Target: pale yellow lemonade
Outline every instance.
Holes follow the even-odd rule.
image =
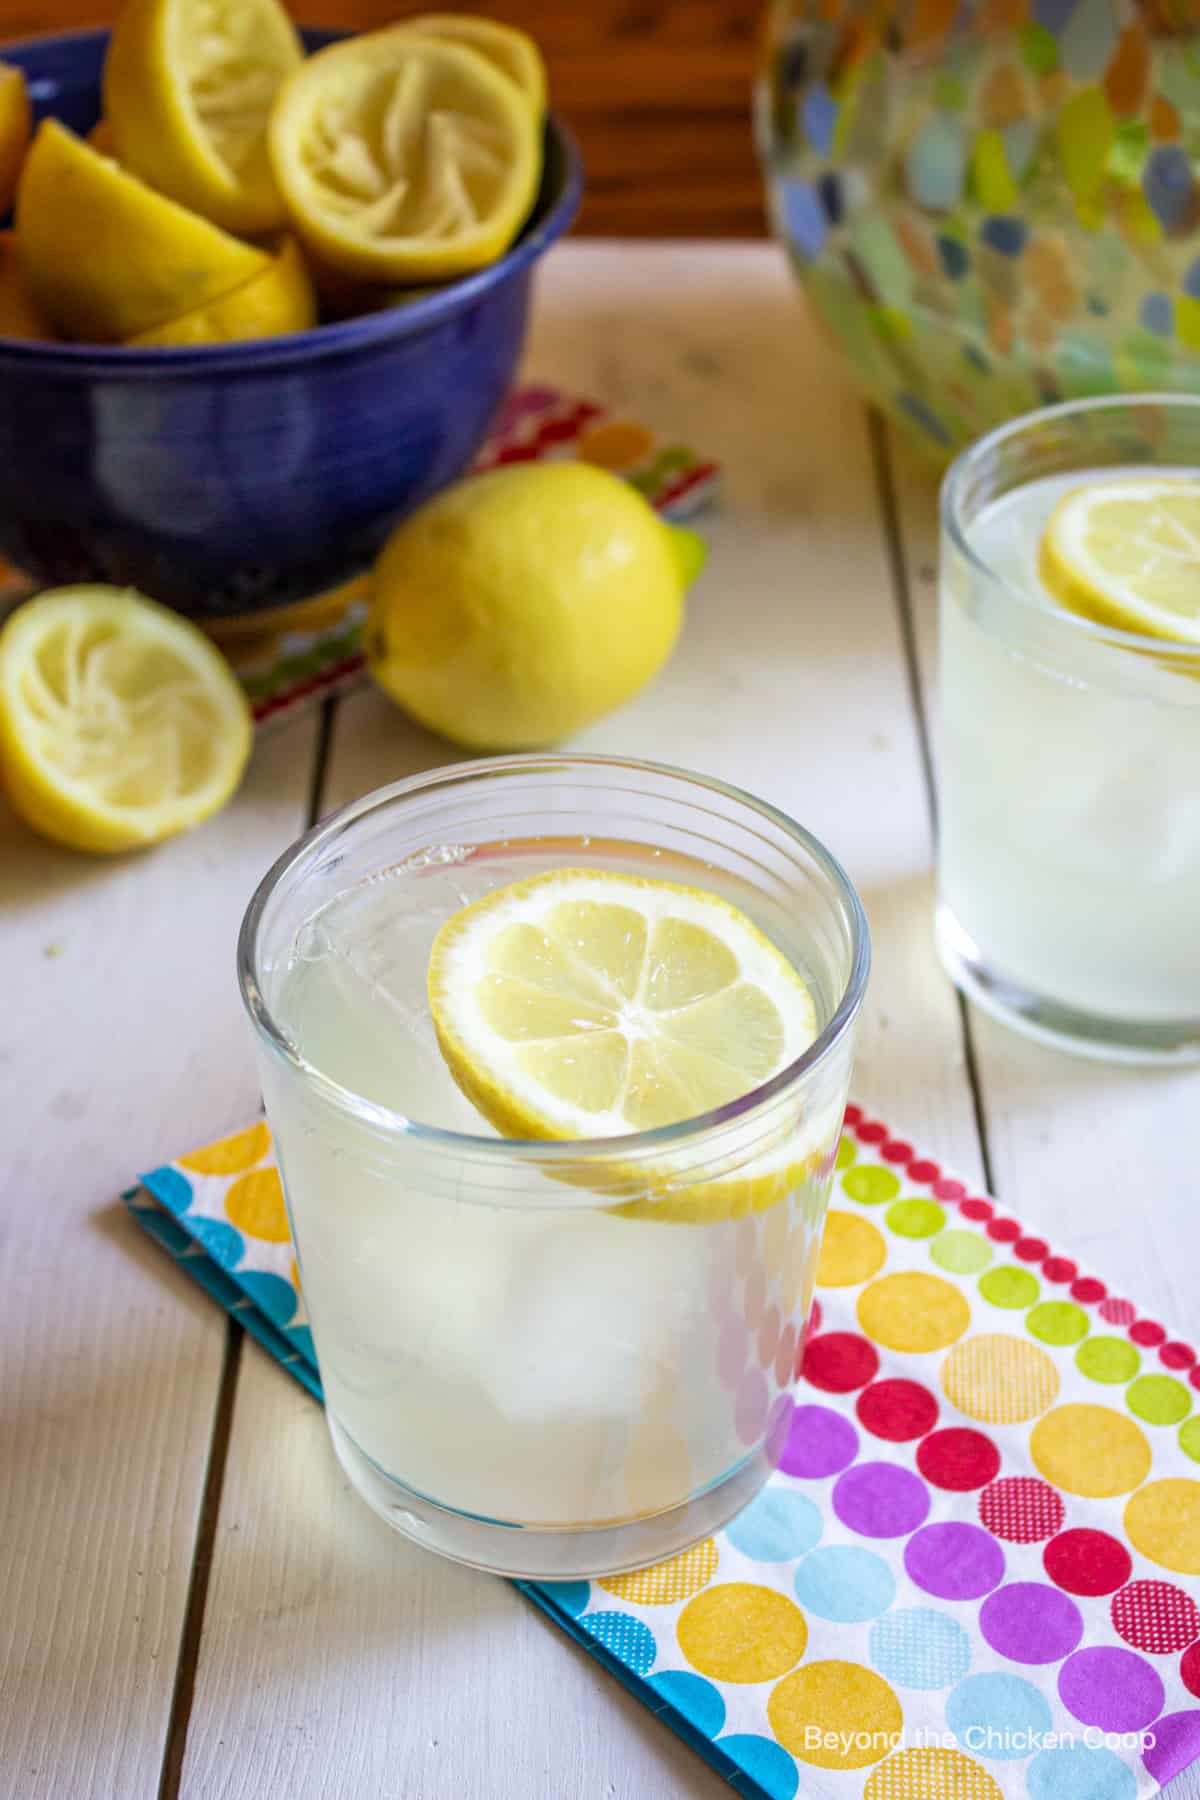
[[[427,1499],[486,1520],[546,1526],[593,1526],[664,1512],[711,1488],[786,1433],[840,1121],[840,1104],[796,1120],[794,1140],[775,1148],[796,1176],[775,1200],[739,1217],[700,1202],[676,1217],[605,1201],[574,1179],[525,1170],[519,1204],[498,1187],[494,1204],[481,1204],[478,1172],[465,1172],[456,1193],[453,1148],[440,1152],[449,1179],[398,1176],[395,1160],[372,1170],[328,1113],[314,1120],[305,1094],[268,1074],[268,1109],[283,1149],[285,1186],[305,1198],[300,1228],[301,1278],[338,1448]],[[496,1135],[454,1084],[435,1037],[425,985],[432,944],[444,920],[491,890],[553,869],[590,867],[669,880],[720,895],[754,919],[754,891],[711,866],[637,845],[577,839],[434,848],[341,894],[299,930],[292,951],[268,977],[267,999],[283,1031],[310,1063],[357,1096],[426,1125],[488,1138]],[[842,998],[823,985],[821,957],[807,954],[801,918],[789,942],[773,939],[810,988],[820,1031]]]
[[[952,562],[941,620],[940,932],[951,934],[952,953],[968,961],[977,945],[993,972],[1022,989],[1095,1016],[1150,1022],[1200,1018],[1200,718],[1194,673],[1169,666],[1169,645],[1157,644],[1154,658],[1127,646],[1101,642],[1080,622],[1077,656],[1041,656],[1036,617],[1006,625],[1002,609],[989,604],[989,579],[963,559]],[[1038,478],[989,503],[964,533],[969,551],[1028,601],[1028,609],[1014,601],[1008,616],[1040,610],[1064,617],[1039,576],[1039,548],[1046,525],[1065,494],[1082,486],[1145,476],[1145,468],[1108,468]],[[1200,469],[1159,467],[1154,476],[1200,481]],[[1141,662],[1137,692],[1129,681],[1129,658]]]

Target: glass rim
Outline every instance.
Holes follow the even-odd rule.
[[[237,943],[237,975],[242,1002],[262,1042],[337,1111],[381,1135],[495,1163],[514,1160],[536,1164],[559,1164],[567,1152],[572,1162],[642,1161],[666,1149],[678,1148],[751,1116],[784,1094],[827,1059],[852,1027],[863,1001],[871,960],[869,928],[860,898],[844,868],[819,839],[774,805],[722,780],[649,759],[585,753],[521,753],[446,765],[384,785],[343,805],[295,840],[275,861],[257,885],[243,916]],[[264,996],[257,971],[259,935],[268,905],[289,875],[371,813],[426,790],[530,770],[562,766],[583,769],[625,771],[664,777],[741,805],[780,830],[812,859],[834,892],[846,922],[851,948],[850,968],[836,1008],[808,1048],[767,1081],[715,1109],[647,1131],[581,1139],[519,1139],[487,1137],[428,1124],[358,1095],[310,1062],[279,1024]]]
[[[957,455],[942,479],[939,497],[940,526],[959,553],[1006,603],[1014,604],[1071,637],[1145,654],[1156,651],[1176,663],[1200,662],[1200,644],[1120,630],[1062,608],[1052,611],[1030,596],[1025,587],[1000,572],[971,545],[962,521],[962,492],[978,466],[1006,443],[1061,418],[1109,410],[1161,407],[1193,410],[1200,427],[1200,395],[1169,392],[1139,392],[1126,394],[1093,396],[1061,402],[1019,415],[986,433]]]

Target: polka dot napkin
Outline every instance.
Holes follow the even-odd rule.
[[[1137,1800],[1200,1757],[1200,1368],[1194,1348],[852,1106],[847,1117],[794,1404],[780,1434],[779,1469],[755,1501],[721,1533],[655,1568],[602,1581],[523,1585],[527,1593],[747,1796],[807,1800]],[[319,1398],[320,1388],[267,1125],[263,1123],[151,1173],[126,1199],[135,1217]],[[742,1312],[763,1311],[757,1272],[769,1258],[769,1214],[744,1219]],[[779,1355],[763,1318],[746,1318],[742,1359]]]

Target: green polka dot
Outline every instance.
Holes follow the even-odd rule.
[[[930,1246],[930,1256],[938,1266],[950,1273],[959,1274],[974,1274],[988,1267],[993,1255],[990,1245],[984,1237],[972,1231],[952,1229],[941,1233]]]
[[[842,1135],[839,1141],[836,1158],[836,1168],[840,1170],[848,1167],[856,1161],[857,1149],[854,1141],[846,1135]]]
[[[842,1177],[842,1188],[851,1198],[864,1204],[879,1204],[894,1199],[901,1189],[900,1179],[893,1171],[872,1165],[864,1165],[850,1170]]]
[[[1178,1437],[1180,1447],[1192,1460],[1200,1462],[1200,1413],[1192,1417],[1181,1427]]]
[[[1039,1340],[1050,1345],[1063,1346],[1075,1343],[1087,1335],[1090,1321],[1083,1308],[1069,1301],[1047,1301],[1034,1308],[1026,1319],[1026,1327]]]
[[[1132,1379],[1140,1368],[1141,1358],[1138,1349],[1128,1340],[1113,1336],[1098,1336],[1081,1343],[1075,1354],[1076,1365],[1083,1374],[1094,1381],[1108,1383],[1124,1383]]]
[[[909,1238],[924,1238],[932,1236],[941,1230],[945,1223],[945,1214],[943,1208],[932,1200],[914,1197],[897,1201],[888,1208],[886,1222],[890,1229],[898,1235]]]
[[[1013,1309],[1024,1309],[1037,1300],[1040,1290],[1036,1277],[1028,1269],[1006,1264],[990,1270],[980,1278],[979,1289],[983,1297],[993,1305]]]
[[[1173,1425],[1185,1418],[1191,1409],[1191,1401],[1187,1388],[1180,1382],[1169,1375],[1147,1374],[1140,1377],[1131,1384],[1126,1394],[1126,1401],[1130,1409],[1136,1416],[1153,1425]]]

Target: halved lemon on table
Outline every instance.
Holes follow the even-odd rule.
[[[166,194],[228,230],[253,235],[277,229],[285,223],[285,210],[271,170],[266,141],[268,118],[280,85],[303,61],[303,46],[286,10],[275,0],[127,0],[113,30],[103,81],[104,108],[118,161]]]
[[[149,846],[198,823],[219,809],[235,791],[250,753],[253,723],[245,694],[221,654],[193,623],[134,592],[103,586],[81,586],[48,591],[16,609],[0,631],[0,763],[13,808],[41,834],[77,850],[110,853]]]
[[[294,228],[321,264],[371,283],[409,284],[461,275],[495,260],[515,238],[533,205],[541,170],[541,120],[514,82],[472,49],[399,26],[340,42],[312,55],[283,85],[271,114],[269,145],[274,172]]]
[[[439,1046],[456,1083],[487,1120],[507,1137],[570,1140],[648,1131],[717,1109],[759,1087],[808,1049],[818,1031],[812,993],[794,967],[740,910],[712,893],[670,882],[588,869],[559,869],[497,890],[450,917],[437,934],[429,964],[428,995]],[[775,1203],[802,1176],[805,1153],[794,1133],[786,1133],[741,1159],[727,1177],[692,1184],[665,1156],[648,1181],[662,1195],[641,1203],[665,1219],[729,1217]]]
[[[1200,646],[1200,478],[1140,475],[1085,484],[1066,495],[1050,518],[1040,548],[1040,573],[1049,592],[1064,606],[1103,625],[1144,636]]]

